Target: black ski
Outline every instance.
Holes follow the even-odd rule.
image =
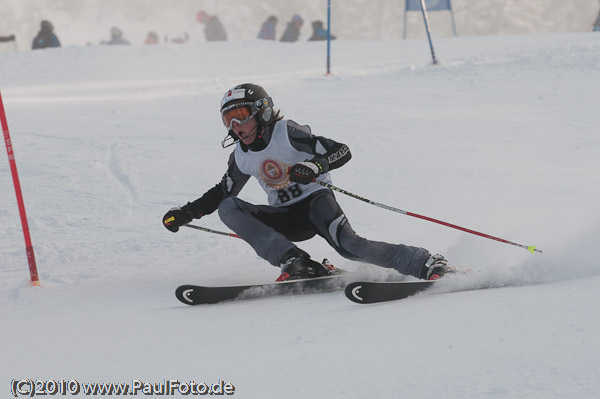
[[[347,298],[354,302],[362,304],[376,303],[401,299],[408,297],[428,289],[436,282],[433,281],[403,281],[399,282],[353,282],[347,285],[345,289],[345,294]]]
[[[176,290],[176,297],[183,303],[189,305],[212,304],[227,301],[269,297],[273,296],[289,294],[298,294],[331,292],[341,290],[345,287],[348,281],[343,278],[345,273],[336,274],[336,275],[306,279],[293,280],[285,282],[278,282],[263,284],[258,284],[235,286],[209,286],[187,285],[179,286]]]

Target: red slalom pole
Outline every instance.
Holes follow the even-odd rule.
[[[29,267],[32,286],[40,286],[34,253],[29,230],[19,179],[12,145],[6,117],[1,94],[0,92],[0,119],[4,136],[4,140],[6,147],[11,171],[20,214],[23,232],[25,241],[26,251]]]
[[[351,197],[384,209],[390,210],[395,212],[429,221],[466,232],[472,234],[497,241],[507,244],[512,245],[526,249],[532,253],[537,252],[542,253],[542,251],[533,246],[528,246],[510,241],[473,230],[456,225],[436,219],[403,210],[379,203],[354,194],[322,181],[314,180],[316,183]]]

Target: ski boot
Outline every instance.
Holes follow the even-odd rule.
[[[422,279],[431,281],[436,280],[447,274],[456,272],[457,268],[449,265],[448,262],[442,255],[437,254],[431,256],[426,262],[422,269],[421,276]]]
[[[281,265],[281,275],[275,280],[278,282],[301,279],[326,276],[332,274],[335,267],[327,261],[327,265],[322,264],[310,259],[310,256],[305,252],[296,247],[289,249],[283,256],[280,263]]]

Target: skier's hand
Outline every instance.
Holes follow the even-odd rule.
[[[312,161],[306,161],[295,164],[291,167],[288,172],[291,181],[296,183],[303,184],[308,184],[312,182],[317,177],[322,173],[322,166],[318,162]]]
[[[181,207],[176,207],[172,208],[164,215],[163,220],[163,224],[165,228],[172,232],[178,232],[180,226],[182,226],[192,221],[193,219],[193,215],[188,205]]]

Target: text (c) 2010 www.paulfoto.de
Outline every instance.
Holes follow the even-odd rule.
[[[76,380],[44,380],[22,379],[12,379],[11,384],[11,394],[15,397],[23,397],[64,395],[104,396],[109,395],[132,396],[140,395],[147,396],[211,395],[232,395],[236,392],[234,385],[221,379],[215,383],[197,382],[193,381],[183,382],[176,379],[168,379],[158,382],[147,382],[140,380],[133,380],[129,383],[101,382],[80,382]]]

